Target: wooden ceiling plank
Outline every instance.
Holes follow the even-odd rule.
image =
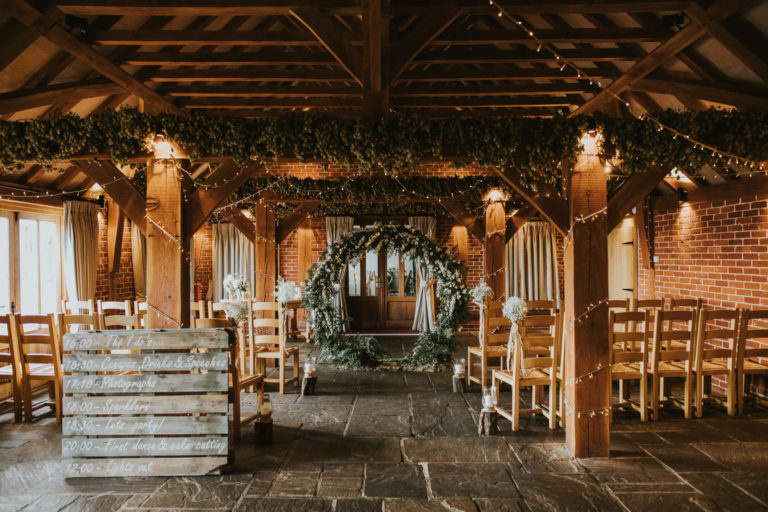
[[[191,109],[237,109],[246,107],[255,108],[327,108],[331,109],[348,108],[358,108],[362,106],[362,98],[325,98],[321,97],[311,98],[235,98],[193,98],[180,100],[180,104]]]
[[[73,165],[68,168],[62,171],[61,173],[48,187],[59,190],[64,190],[70,184],[74,181],[76,177],[81,174],[81,170],[77,165]]]
[[[102,80],[59,84],[55,85],[16,91],[0,95],[0,113],[10,113],[59,103],[64,101],[69,102],[78,102],[87,98],[112,95],[122,92],[123,88],[111,82]]]
[[[433,50],[423,51],[413,59],[413,63],[424,64],[450,64],[463,63],[484,64],[537,63],[552,63],[553,57],[548,52],[540,52],[533,49],[524,49],[504,50],[491,47],[475,48],[458,46],[444,50]],[[590,49],[563,49],[558,51],[562,58],[574,62],[595,62],[628,61],[635,60],[637,56],[621,48],[592,48]]]
[[[468,211],[465,203],[457,200],[442,200],[438,199],[437,202],[447,210],[461,225],[465,226],[467,230],[478,242],[483,243],[485,239],[484,219],[473,215]]]
[[[296,208],[289,216],[279,221],[276,231],[276,243],[279,244],[298,228],[300,224],[320,206],[321,201],[305,201],[300,204]]]
[[[360,97],[363,93],[362,89],[356,86],[346,87],[272,86],[268,87],[248,86],[214,86],[195,85],[189,86],[166,87],[160,90],[165,95],[171,97],[216,97],[265,98],[284,98],[295,97],[299,98],[320,97]]]
[[[314,35],[301,31],[243,30],[239,31],[201,30],[140,30],[105,30],[89,32],[88,37],[89,41],[103,45],[112,46],[124,45],[131,46],[202,46],[206,45],[229,46],[317,46],[321,44]]]
[[[3,39],[3,45],[0,45],[0,73],[25,50],[35,42],[44,33],[44,27],[40,24],[33,23],[32,25],[21,27],[7,35]]]
[[[653,191],[656,187],[667,175],[671,168],[668,164],[659,164],[651,167],[645,171],[635,173],[624,182],[616,193],[615,193],[608,202],[607,219],[607,226],[609,231],[616,227],[635,205],[639,204],[645,197]]]
[[[511,108],[528,107],[542,107],[577,106],[584,100],[579,96],[565,95],[563,96],[503,97],[494,96],[485,98],[481,97],[457,98],[447,97],[426,98],[394,97],[391,99],[393,106],[412,108],[455,107]]]
[[[142,233],[146,234],[146,201],[144,197],[123,173],[109,161],[82,160],[74,162],[86,176],[96,181],[104,190],[107,195],[118,204],[120,208],[131,221],[139,228]]]
[[[406,69],[420,52],[435,38],[452,23],[456,20],[462,11],[457,9],[451,10],[442,9],[423,19],[407,32],[405,36],[392,49],[392,60],[390,68],[390,83],[394,82]]]
[[[542,29],[536,30],[536,38],[548,44],[565,43],[625,43],[656,42],[665,40],[669,35],[668,30],[639,28],[607,27],[605,28],[580,28]],[[519,28],[506,29],[476,30],[469,31],[463,30],[456,30],[444,31],[434,38],[429,44],[436,45],[465,45],[530,44],[531,40],[530,36]]]
[[[44,166],[37,164],[32,164],[29,169],[19,176],[20,177],[16,180],[18,183],[31,185],[35,183],[47,170]]]
[[[706,33],[706,28],[698,23],[694,22],[685,26],[636,63],[621,76],[613,81],[602,91],[591,98],[578,109],[570,114],[571,116],[592,113],[630,87],[637,81],[643,78],[674,57],[681,51],[696,41]],[[706,12],[709,22],[724,19],[755,1],[753,0],[715,0]]]
[[[463,69],[430,67],[430,69],[405,71],[396,82],[445,82],[478,81],[493,81],[539,79],[546,79],[557,80],[578,78],[576,72],[568,69],[561,71],[557,68],[529,69],[517,69],[507,66],[496,68],[467,68]],[[590,71],[590,76],[596,79],[614,78],[619,75],[607,74],[600,70]]]
[[[173,69],[171,70],[157,70],[151,76],[147,77],[147,81],[158,82],[199,82],[210,81],[233,82],[349,82],[353,79],[345,72],[338,70],[316,69],[309,70],[253,69],[230,69],[214,70],[182,69]]]
[[[567,83],[562,82],[553,84],[533,84],[527,85],[514,84],[492,85],[478,85],[471,87],[461,87],[433,85],[424,85],[394,88],[391,95],[402,97],[441,97],[450,96],[454,97],[471,96],[516,96],[520,95],[535,96],[558,94],[577,94],[593,90],[590,86],[579,83]]]
[[[139,66],[264,66],[287,65],[339,65],[339,61],[333,57],[316,52],[302,51],[290,51],[280,48],[264,48],[257,52],[218,52],[201,50],[196,52],[177,52],[161,51],[157,52],[141,51],[129,52],[122,59],[123,64]]]
[[[315,8],[295,8],[290,11],[292,15],[302,23],[320,42],[326,49],[338,62],[361,86],[364,82],[363,75],[363,58],[359,51],[346,43],[339,30],[327,15]]]

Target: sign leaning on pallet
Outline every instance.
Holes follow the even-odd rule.
[[[63,337],[63,414],[62,456],[68,459],[65,465],[65,477],[170,476],[211,474],[228,463],[229,453],[228,420],[229,395],[228,390],[230,353],[235,342],[234,333],[228,329],[187,329],[183,330],[142,330],[77,332]]]

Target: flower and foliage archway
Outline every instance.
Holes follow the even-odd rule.
[[[425,265],[436,284],[436,295],[440,302],[434,331],[421,333],[412,352],[402,360],[388,360],[390,366],[436,367],[449,363],[451,356],[451,334],[466,317],[469,292],[465,284],[461,264],[453,259],[449,251],[438,246],[433,240],[410,227],[390,224],[359,229],[346,234],[337,242],[331,245],[312,267],[306,284],[303,302],[309,313],[311,325],[314,329],[313,339],[320,348],[322,357],[341,366],[371,367],[380,364],[383,352],[372,338],[357,336],[344,336],[342,327],[347,320],[337,308],[334,298],[342,271],[350,261],[361,258],[369,251],[382,251],[397,250]]]

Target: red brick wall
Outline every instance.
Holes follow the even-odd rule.
[[[768,193],[745,200],[735,200],[690,204],[685,203],[677,209],[655,211],[655,253],[659,259],[655,266],[656,271],[654,292],[656,297],[701,298],[707,309],[735,308],[768,309]],[[649,298],[652,294],[648,271],[641,268],[638,278],[641,298]],[[716,379],[715,384],[722,388],[722,383]]]
[[[213,230],[211,225],[206,223],[196,232],[193,238],[194,261],[195,267],[194,277],[195,283],[200,283],[202,287],[202,298],[205,299],[207,295],[210,280],[212,279],[212,252]]]
[[[130,222],[126,219],[124,223],[120,263],[115,279],[115,286],[114,293],[110,293],[110,275],[108,271],[107,216],[103,210],[98,216],[99,226],[99,240],[97,262],[96,291],[95,300],[131,300],[135,298],[132,267],[131,244]]]

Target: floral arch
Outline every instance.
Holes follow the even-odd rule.
[[[313,338],[320,348],[323,357],[332,361],[337,360],[349,347],[350,342],[371,346],[375,339],[343,336],[342,326],[346,320],[338,309],[335,299],[338,290],[340,278],[349,261],[361,257],[369,251],[399,250],[426,265],[429,273],[436,281],[435,293],[440,303],[434,331],[421,333],[412,352],[402,360],[389,360],[392,365],[424,366],[434,367],[449,363],[451,355],[451,334],[466,317],[469,292],[465,284],[461,263],[453,259],[449,251],[438,246],[433,240],[411,227],[390,224],[359,229],[346,234],[324,252],[310,270],[310,276],[306,283],[303,302],[308,311],[311,325],[314,329]],[[364,361],[358,366],[374,366],[381,362]]]

